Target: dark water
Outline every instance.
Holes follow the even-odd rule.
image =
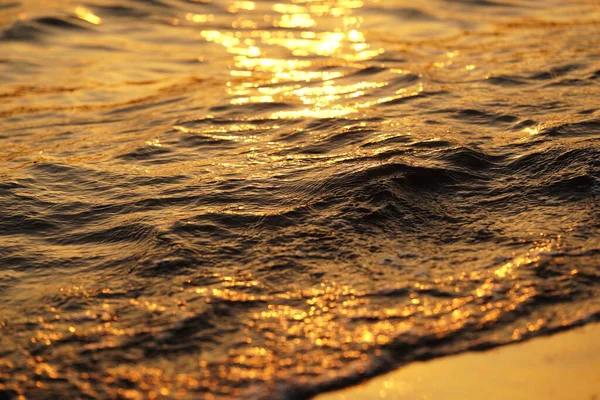
[[[600,2],[589,0],[542,1],[363,0],[229,1],[225,0],[33,1],[0,2],[0,397],[55,398],[304,398],[416,360],[508,343],[596,320],[600,315]]]

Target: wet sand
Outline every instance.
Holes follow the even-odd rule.
[[[466,353],[426,362],[415,363],[352,388],[318,396],[316,400],[352,400],[375,399],[430,400],[477,399],[496,400],[513,399],[544,400],[548,399],[573,400],[600,400],[600,323],[595,323],[569,331],[487,351]]]

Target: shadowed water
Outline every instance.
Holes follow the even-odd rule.
[[[2,2],[0,13],[0,398],[276,398],[306,398],[412,361],[500,345],[597,320],[600,315],[600,5],[594,1],[329,0],[233,1],[220,0],[36,1]]]

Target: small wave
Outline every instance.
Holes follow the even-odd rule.
[[[600,132],[600,119],[594,119],[573,123],[569,123],[551,127],[544,129],[539,133],[543,135],[554,136],[592,136],[599,132]]]
[[[3,29],[0,33],[0,40],[9,41],[41,41],[45,39],[45,36],[53,31],[72,31],[89,32],[93,31],[92,24],[87,24],[74,17],[54,17],[48,16],[15,22],[10,26]]]

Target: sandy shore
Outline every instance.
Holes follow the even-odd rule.
[[[317,396],[316,400],[363,400],[367,399],[416,400],[464,400],[469,399],[510,400],[600,400],[600,322],[569,331],[487,351],[467,353],[426,362],[415,363],[352,388]]]

